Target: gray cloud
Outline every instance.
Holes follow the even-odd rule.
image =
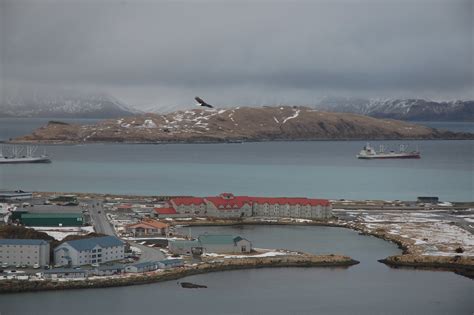
[[[3,93],[8,92],[11,86],[33,86],[104,90],[134,105],[157,104],[189,104],[194,95],[210,96],[214,101],[228,104],[309,103],[325,95],[376,97],[422,97],[439,99],[474,98],[473,66],[473,6],[470,0],[422,1],[332,1],[292,2],[270,1],[251,2],[243,1],[188,1],[178,2],[156,1],[49,1],[1,0],[0,45]]]

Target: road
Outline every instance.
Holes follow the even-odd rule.
[[[96,232],[102,234],[114,236],[115,235],[115,231],[106,217],[103,207],[102,202],[95,200],[88,203],[89,205],[89,212]]]
[[[89,202],[89,212],[96,232],[107,235],[116,236],[115,231],[107,218],[101,201],[95,200]],[[137,243],[132,241],[127,241],[130,245],[136,247],[140,249],[142,253],[138,262],[158,261],[166,258],[160,250],[143,245]]]
[[[164,254],[158,249],[147,247],[149,246],[142,245],[132,241],[128,241],[128,243],[132,246],[137,247],[141,250],[142,254],[141,254],[138,262],[142,262],[157,261],[163,260],[166,258]]]

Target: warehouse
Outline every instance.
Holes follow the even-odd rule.
[[[26,226],[39,226],[43,227],[50,226],[66,227],[75,226],[83,226],[83,217],[81,213],[26,213],[21,215],[21,223]]]
[[[202,247],[201,243],[197,240],[170,240],[168,244],[168,248],[172,254],[182,255],[201,254],[202,252]]]
[[[49,265],[50,257],[50,246],[47,241],[38,239],[0,239],[0,262],[4,265],[9,265],[13,266],[20,265],[33,266],[37,265],[42,267],[43,266]]]
[[[252,251],[252,245],[250,241],[239,236],[235,237],[231,235],[200,235],[197,240],[170,240],[168,247],[171,253],[181,255],[192,255],[190,254],[198,255],[204,253],[220,253],[224,254],[237,253],[248,253]]]
[[[205,253],[220,253],[224,254],[237,253],[247,253],[251,252],[252,248],[251,242],[246,239],[239,236],[235,237],[231,235],[200,235],[198,239]]]

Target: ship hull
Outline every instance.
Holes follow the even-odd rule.
[[[0,159],[0,164],[13,164],[32,163],[51,163],[51,161],[49,158],[45,158],[40,157],[36,158],[8,158]]]
[[[400,154],[396,154],[392,155],[380,155],[366,156],[358,155],[357,158],[360,159],[419,159],[422,157],[418,154],[408,154],[404,155]]]

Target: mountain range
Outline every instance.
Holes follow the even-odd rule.
[[[40,93],[32,93],[18,94],[14,96],[6,96],[0,103],[0,117],[35,117],[58,118],[109,118],[135,115],[142,112],[126,105],[114,97],[102,93],[84,94],[67,92],[50,94]]]
[[[323,110],[338,112],[354,113],[379,118],[387,118],[411,121],[474,121],[474,101],[460,101],[438,102],[419,99],[398,99],[376,100],[358,99],[332,98],[321,101],[316,107]]]

